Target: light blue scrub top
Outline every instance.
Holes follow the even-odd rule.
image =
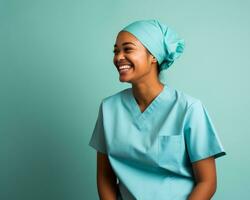
[[[128,200],[186,200],[194,187],[195,181],[191,163],[203,159],[213,156],[217,158],[226,154],[218,136],[214,126],[206,109],[200,100],[190,96],[169,86],[165,85],[163,90],[160,93],[142,113],[132,93],[132,88],[125,89],[111,96],[104,98],[100,104],[98,116],[92,136],[89,143],[92,147],[108,156],[111,165],[118,179],[119,183],[120,195],[117,199]]]

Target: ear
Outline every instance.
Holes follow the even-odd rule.
[[[152,57],[152,61],[153,63],[157,63],[157,59],[153,56]]]
[[[158,62],[156,58],[152,55],[154,54],[151,54],[148,50],[147,48],[146,50],[149,57],[152,62],[153,63],[157,63]]]

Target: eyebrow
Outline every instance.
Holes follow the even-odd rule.
[[[136,45],[134,43],[130,42],[125,42],[121,45],[124,46],[130,44],[134,45],[135,47]],[[115,47],[117,47],[116,43],[114,46]]]

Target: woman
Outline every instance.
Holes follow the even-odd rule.
[[[113,61],[119,73],[119,81],[131,83],[132,87],[123,90],[111,96],[104,98],[100,104],[98,118],[89,144],[97,150],[97,183],[100,200],[114,200],[118,199],[127,200],[210,200],[216,190],[216,170],[215,159],[226,154],[206,109],[200,100],[173,88],[166,84],[166,78],[164,73],[182,53],[184,48],[184,41],[171,29],[157,20],[140,20],[132,23],[121,30],[117,36],[114,48],[114,57]]]

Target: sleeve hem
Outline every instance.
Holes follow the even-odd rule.
[[[97,147],[91,143],[89,143],[89,146],[95,149],[95,150],[104,154],[108,154],[107,153],[106,151],[102,149]]]
[[[213,153],[205,156],[201,156],[195,159],[192,159],[191,162],[192,163],[205,159],[213,156],[214,158],[214,159],[227,155],[225,151],[221,151],[223,152]]]

